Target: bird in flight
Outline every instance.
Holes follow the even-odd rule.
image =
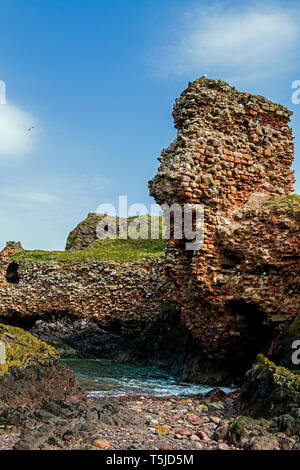
[[[36,127],[33,126],[29,128],[28,131],[29,132]]]

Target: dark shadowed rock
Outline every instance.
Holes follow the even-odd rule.
[[[285,367],[277,366],[262,355],[259,355],[253,367],[246,373],[242,390],[241,398],[250,414],[255,417],[277,415],[289,412],[292,407],[300,407],[300,373],[290,371]]]

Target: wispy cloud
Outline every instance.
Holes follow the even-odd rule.
[[[21,157],[33,150],[34,146],[35,146],[37,134],[36,129],[29,130],[31,126],[36,126],[37,122],[35,118],[30,113],[26,112],[19,107],[10,103],[0,104],[0,158],[1,160]]]
[[[284,7],[276,3],[247,3],[241,2],[241,6],[235,8],[226,6],[226,2],[218,2],[210,6],[196,6],[185,11],[175,28],[176,32],[171,35],[170,42],[165,44],[155,51],[156,57],[151,61],[158,75],[166,75],[175,74],[182,75],[195,73],[199,76],[207,72],[209,76],[222,71],[222,75],[243,74],[251,76],[250,78],[271,75],[288,67],[292,68],[294,57],[297,52],[300,34],[299,8],[291,5]]]
[[[21,240],[23,245],[27,249],[63,249],[69,232],[102,202],[113,202],[110,196],[110,191],[113,186],[112,182],[107,178],[90,174],[83,174],[79,176],[74,174],[36,174],[33,179],[29,182],[19,173],[8,172],[0,186],[0,234],[0,249],[5,246],[6,240]]]
[[[45,193],[36,192],[16,191],[7,191],[3,190],[5,191],[1,191],[0,196],[13,200],[18,203],[33,204],[52,204],[60,201],[60,198],[51,194]]]
[[[38,209],[40,206],[59,204],[64,207],[64,211],[68,207],[72,209],[75,201],[74,209],[77,210],[80,205],[87,206],[87,209],[93,209],[99,198],[103,198],[112,183],[110,179],[104,177],[92,176],[87,174],[67,176],[63,174],[59,174],[56,176],[42,176],[39,181],[30,186],[20,178],[16,179],[11,175],[7,175],[5,186],[2,186],[0,190],[0,199],[16,209],[24,205]],[[40,208],[44,210],[44,206]]]

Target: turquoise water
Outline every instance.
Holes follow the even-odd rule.
[[[151,367],[144,367],[126,363],[119,363],[105,359],[65,359],[64,362],[75,371],[78,380],[82,387],[85,388],[90,396],[127,396],[131,395],[156,396],[186,396],[194,394],[205,394],[213,388],[205,385],[196,385],[182,382],[176,377],[165,371]],[[231,389],[224,387],[220,387],[226,392],[232,391]]]

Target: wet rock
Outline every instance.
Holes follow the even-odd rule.
[[[178,429],[180,430],[176,430],[175,432],[177,435],[189,437],[192,435],[192,431],[188,429]]]
[[[194,442],[193,447],[197,450],[202,450],[203,448],[203,444],[202,444],[199,442]]]
[[[48,448],[54,447],[65,448],[76,443],[76,448],[82,445],[90,446],[95,439],[95,435],[100,434],[105,428],[109,417],[110,419],[110,426],[123,427],[129,424],[134,425],[140,422],[137,415],[124,404],[119,402],[112,403],[104,398],[103,401],[94,401],[86,403],[75,402],[67,403],[60,401],[53,401],[45,402],[32,411],[26,408],[6,409],[0,414],[0,423],[7,425],[13,424],[18,428],[22,428],[20,437],[15,448],[20,450],[41,449],[44,445]]]
[[[280,450],[279,440],[275,437],[277,436],[267,435],[269,436],[260,436],[256,438],[252,438],[249,442],[249,444],[251,448],[251,450]]]
[[[224,404],[221,402],[206,402],[206,404],[209,410],[220,410],[224,409]]]
[[[197,415],[190,413],[185,416],[185,420],[190,424],[191,424],[195,426],[201,424],[201,419]]]
[[[211,422],[212,422],[216,424],[219,424],[221,421],[221,419],[217,417],[213,416],[210,418]]]
[[[286,435],[291,436],[300,436],[300,407],[296,408],[292,408],[290,412],[290,414],[287,414],[279,416],[277,422],[278,430],[285,433]]]

